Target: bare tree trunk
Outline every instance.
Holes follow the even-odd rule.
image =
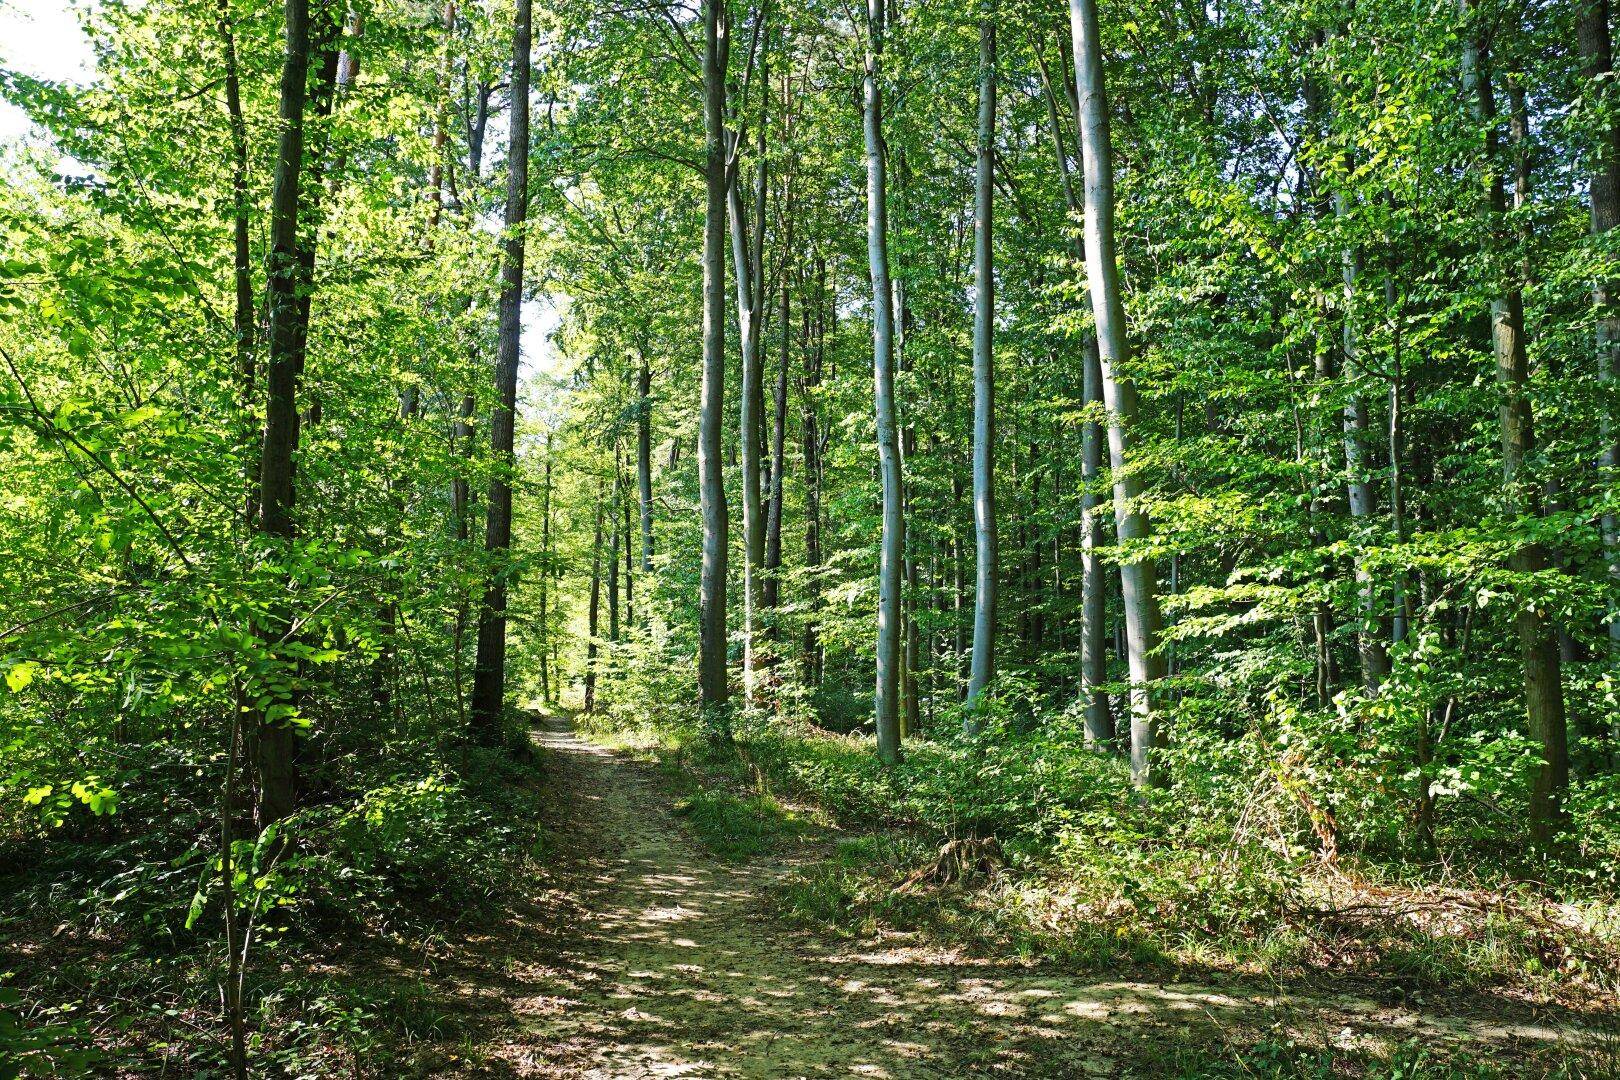
[[[1568,781],[1567,725],[1556,641],[1549,624],[1532,603],[1521,603],[1514,619],[1524,673],[1526,713],[1530,735],[1541,747],[1542,760],[1534,776],[1529,802],[1531,839],[1544,847],[1561,827],[1564,815],[1561,800]],[[1508,509],[1515,514],[1539,514],[1537,493],[1527,474],[1526,461],[1534,446],[1522,297],[1519,287],[1508,286],[1491,303],[1492,345],[1502,397],[1500,419],[1504,490]],[[1506,205],[1503,177],[1497,158],[1497,112],[1484,48],[1473,25],[1477,17],[1471,0],[1458,0],[1461,12],[1468,24],[1462,49],[1462,74],[1466,96],[1480,125],[1485,128],[1485,196],[1482,207],[1486,236],[1499,240],[1503,234]],[[1523,545],[1508,557],[1511,572],[1527,575],[1547,567],[1546,550],[1534,543]]]
[[[1142,481],[1131,470],[1130,430],[1136,421],[1137,402],[1134,384],[1119,368],[1128,361],[1128,342],[1115,248],[1112,150],[1095,0],[1070,0],[1078,95],[1078,122],[1083,152],[1086,262],[1097,338],[1102,389],[1109,415],[1108,438],[1114,485],[1116,532],[1122,545],[1149,538],[1149,520],[1139,505]],[[1131,687],[1131,765],[1133,781],[1139,785],[1167,783],[1163,768],[1152,768],[1150,752],[1166,745],[1155,709],[1153,686],[1164,674],[1163,658],[1158,654],[1161,620],[1156,593],[1156,571],[1152,559],[1134,554],[1129,562],[1121,562],[1121,582]]]
[[[218,27],[224,51],[226,104],[230,124],[232,156],[232,206],[235,303],[233,325],[236,343],[236,367],[243,420],[241,435],[244,449],[244,479],[250,479],[259,466],[251,457],[255,433],[251,405],[256,385],[254,353],[254,294],[249,226],[251,210],[247,174],[247,138],[241,99],[239,63],[229,0],[218,0]],[[250,528],[257,511],[257,491],[248,483],[246,520]]]
[[[723,476],[722,444],[725,362],[725,247],[727,191],[724,128],[725,77],[729,39],[724,14],[724,0],[703,0],[704,52],[706,217],[703,255],[704,277],[703,351],[698,466],[703,537],[700,594],[700,642],[699,675],[700,703],[716,733],[723,736],[729,729],[722,714],[728,699],[726,609],[728,522]]]
[[[768,613],[766,630],[771,640],[776,643],[780,635],[777,609],[780,603],[781,534],[783,518],[785,487],[784,480],[787,410],[791,344],[790,301],[790,282],[785,272],[782,276],[779,316],[781,339],[773,397],[773,413],[771,433],[770,482],[766,526],[762,603]],[[784,252],[791,250],[791,222],[789,218],[784,237]]]
[[[508,563],[512,526],[511,473],[515,466],[513,458],[524,267],[528,185],[531,0],[516,0],[513,39],[508,187],[505,207],[496,389],[499,396],[491,415],[491,447],[495,463],[487,498],[485,547],[490,563],[483,604],[479,613],[471,723],[477,738],[491,742],[497,733],[504,705]]]
[[[980,23],[979,104],[975,186],[975,295],[973,341],[973,500],[976,546],[976,582],[972,652],[964,725],[970,734],[979,728],[976,717],[983,695],[994,674],[995,656],[998,544],[995,510],[995,377],[993,347],[994,307],[993,229],[996,96],[996,47],[994,18],[990,16]]]
[[[1347,494],[1350,514],[1360,533],[1371,528],[1376,511],[1374,488],[1366,458],[1368,422],[1368,408],[1358,386],[1361,378],[1360,351],[1355,322],[1357,285],[1361,269],[1360,256],[1349,248],[1342,253],[1344,320],[1342,331],[1343,364],[1341,373],[1350,393],[1343,412],[1343,443],[1347,474]],[[1382,625],[1377,613],[1374,581],[1359,557],[1356,568],[1360,611],[1358,643],[1365,688],[1369,694],[1376,694],[1390,670]],[[1348,199],[1341,191],[1333,194],[1334,214],[1342,219],[1350,214]]]
[[[1116,733],[1110,704],[1104,688],[1107,681],[1106,628],[1107,568],[1098,551],[1107,543],[1097,511],[1101,500],[1096,491],[1101,474],[1103,431],[1095,419],[1083,421],[1081,447],[1081,537],[1082,559],[1081,604],[1081,690],[1084,701],[1085,738],[1090,745],[1111,745]],[[1069,148],[1057,107],[1057,97],[1044,59],[1037,52],[1046,100],[1049,126],[1068,212],[1073,217],[1082,217],[1084,208],[1072,182]],[[1088,335],[1082,342],[1082,405],[1088,407],[1102,403],[1101,372],[1095,335]],[[1075,256],[1083,263],[1085,259],[1084,242],[1075,241]],[[1077,108],[1077,99],[1071,98],[1071,104]]]
[[[762,366],[759,353],[763,308],[763,281],[756,253],[764,232],[762,207],[766,174],[762,117],[760,151],[754,180],[755,194],[754,235],[750,243],[749,220],[743,204],[739,168],[730,169],[727,194],[742,366],[741,373],[739,427],[744,547],[743,687],[746,702],[755,701],[757,674],[756,639],[759,631],[761,579],[765,542],[765,525],[761,499]],[[742,138],[740,134],[732,138],[734,151],[740,157]]]
[[[270,242],[266,300],[269,316],[266,419],[259,470],[259,532],[284,543],[292,537],[293,462],[299,440],[298,384],[306,338],[305,327],[300,324],[307,310],[300,302],[302,247],[300,235],[301,184],[304,168],[304,119],[311,43],[308,0],[285,0],[285,52],[280,89],[280,134],[271,203]],[[298,794],[297,733],[289,724],[269,721],[259,712],[255,742],[260,828],[283,818],[295,810]]]
[[[887,178],[882,123],[881,59],[884,42],[886,0],[868,0],[863,103],[863,128],[867,175],[867,248],[873,298],[874,369],[874,401],[877,447],[882,499],[882,528],[879,569],[879,601],[876,655],[875,720],[879,758],[888,765],[900,759],[899,703],[901,620],[901,575],[904,547],[903,488],[896,423],[894,392],[894,320],[887,240]]]
[[[651,452],[651,376],[645,349],[639,353],[637,432],[637,460],[639,511],[641,538],[641,569],[645,588],[649,588],[654,551],[652,505]]]
[[[821,442],[816,395],[820,382],[826,304],[825,291],[825,262],[817,259],[814,301],[815,344],[811,340],[812,317],[809,304],[804,305],[802,347],[803,372],[800,381],[801,415],[801,436],[805,473],[805,515],[806,606],[802,648],[804,680],[808,687],[819,687],[821,675],[819,626],[821,593],[820,571],[822,564],[821,539]]]
[[[595,501],[595,521],[592,551],[592,573],[588,613],[588,629],[587,652],[584,683],[583,710],[587,713],[594,713],[595,703],[601,586],[602,537],[604,516],[602,482],[598,480]]]
[[[1082,479],[1086,489],[1081,497],[1082,565],[1081,679],[1085,710],[1085,738],[1093,746],[1111,746],[1117,734],[1107,692],[1106,622],[1107,570],[1099,553],[1105,542],[1098,508],[1102,500],[1097,493],[1102,461],[1103,430],[1094,419],[1087,419],[1082,430]],[[1085,340],[1082,401],[1088,406],[1102,401],[1101,372],[1095,337]]]
[[[553,671],[549,656],[549,647],[552,635],[551,616],[551,540],[550,536],[552,480],[551,436],[547,433],[542,488],[542,525],[539,580],[540,584],[539,602],[540,666],[542,700],[549,704],[554,700],[552,688]]]
[[[1597,316],[1594,339],[1600,399],[1608,404],[1601,412],[1599,466],[1608,489],[1610,506],[1614,504],[1616,486],[1620,484],[1620,425],[1616,424],[1615,394],[1620,387],[1620,311],[1615,298],[1620,289],[1614,277],[1608,275],[1594,284],[1593,295]],[[1594,170],[1590,178],[1591,232],[1599,238],[1620,223],[1620,122],[1609,122],[1599,136]],[[1581,6],[1577,31],[1586,76],[1598,93],[1613,71],[1609,0],[1589,0]],[[1602,515],[1600,524],[1611,590],[1620,589],[1620,515],[1611,510]],[[1607,623],[1611,661],[1620,664],[1620,614],[1611,613]],[[1615,740],[1620,744],[1620,715],[1613,720]]]
[[[607,579],[609,618],[609,641],[615,643],[619,642],[620,622],[620,584],[619,569],[620,535],[618,526],[620,501],[623,497],[620,483],[621,467],[619,446],[615,445],[613,468],[614,472],[610,498],[607,511],[608,528],[610,532]]]

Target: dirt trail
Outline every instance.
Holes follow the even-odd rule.
[[[483,988],[517,1019],[478,1054],[509,1075],[546,1077],[875,1077],[884,1078],[1159,1076],[1178,1043],[1249,1045],[1264,1030],[1315,1031],[1329,1044],[1417,1038],[1535,1044],[1558,1039],[1560,1032],[1534,1022],[1433,1016],[1353,998],[1299,998],[1242,988],[1118,981],[1092,982],[883,942],[853,946],[791,931],[770,913],[768,887],[780,864],[732,866],[711,857],[687,835],[648,769],[575,737],[561,720],[551,720],[537,738],[547,754],[546,785],[565,794],[557,808],[565,819],[556,832],[572,849],[559,857],[550,918],[555,929],[515,944]]]

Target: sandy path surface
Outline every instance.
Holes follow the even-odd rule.
[[[479,979],[486,1005],[498,1003],[516,1019],[477,1054],[507,1074],[557,1078],[770,1077],[960,1078],[977,1076],[1062,1077],[1159,1075],[1176,1043],[1248,1045],[1262,1032],[1316,1033],[1318,1044],[1347,1046],[1365,1040],[1493,1041],[1503,1047],[1545,1044],[1566,1035],[1520,1009],[1512,1019],[1433,1014],[1352,997],[1302,997],[1273,989],[1072,978],[888,942],[834,942],[790,929],[769,910],[769,884],[784,869],[779,859],[738,866],[713,858],[686,833],[649,769],[576,737],[561,719],[547,721],[536,738],[546,752],[545,784],[560,795],[554,836],[570,848],[558,854],[546,932],[513,943]]]

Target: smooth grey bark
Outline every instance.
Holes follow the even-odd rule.
[[[654,551],[652,505],[651,456],[651,375],[645,350],[639,354],[637,430],[637,469],[640,531],[641,535],[641,571],[645,579],[650,578]]]
[[[894,397],[894,318],[887,235],[887,177],[882,122],[881,64],[885,32],[886,0],[867,0],[867,36],[863,84],[863,136],[867,177],[867,250],[872,289],[874,406],[882,508],[875,690],[875,722],[878,758],[888,765],[900,759],[899,695],[901,678],[902,568],[904,547],[903,488]]]
[[[724,118],[727,30],[724,17],[724,0],[703,0],[704,44],[703,73],[704,92],[706,213],[703,253],[703,344],[698,451],[698,470],[703,531],[700,591],[700,633],[699,678],[700,703],[714,732],[723,736],[729,729],[722,714],[728,699],[726,609],[728,541],[728,519],[724,487],[722,442],[725,364],[725,248],[727,193]]]
[[[583,697],[583,712],[594,713],[596,683],[601,585],[602,537],[604,512],[602,482],[598,480],[595,499],[594,532],[592,551],[592,571],[588,610],[588,635]]]
[[[765,541],[765,522],[761,491],[762,373],[760,341],[764,307],[762,261],[766,164],[762,134],[753,189],[754,209],[752,243],[748,215],[743,205],[739,168],[730,169],[727,198],[741,356],[739,428],[744,543],[743,684],[745,700],[752,703],[756,698],[757,651]],[[742,139],[740,134],[732,139],[735,150],[740,154]]]
[[[908,537],[902,562],[903,581],[900,708],[899,723],[901,740],[909,738],[919,729],[920,705],[917,676],[920,662],[920,645],[915,608],[917,596],[917,562]],[[907,339],[912,323],[905,278],[894,281],[897,318],[895,332],[896,368],[903,373],[911,370],[907,347]],[[900,432],[900,459],[903,476],[916,452],[916,433],[913,425],[907,423]],[[902,493],[902,514],[909,521],[913,507],[911,485],[906,485]],[[897,170],[902,185],[906,174],[903,155]]]
[[[781,535],[783,519],[785,487],[784,480],[788,392],[791,346],[790,282],[785,272],[782,276],[779,316],[781,335],[777,369],[774,387],[770,450],[770,480],[767,502],[762,605],[768,613],[766,631],[773,643],[780,637],[776,611],[780,602]],[[791,223],[785,230],[784,250],[791,250]]]
[[[1355,319],[1358,282],[1361,270],[1360,255],[1351,247],[1342,252],[1342,292],[1345,316],[1342,328],[1342,378],[1349,392],[1342,414],[1343,447],[1346,466],[1348,509],[1358,532],[1364,533],[1372,527],[1376,511],[1375,491],[1367,460],[1368,406],[1359,388],[1362,377],[1360,350]],[[1375,584],[1362,559],[1357,558],[1355,571],[1359,608],[1358,645],[1365,690],[1376,695],[1390,671],[1382,624],[1377,614]],[[1335,217],[1343,222],[1352,212],[1346,194],[1336,191],[1331,198]]]
[[[1129,359],[1124,310],[1115,248],[1112,150],[1095,0],[1070,0],[1078,102],[1077,118],[1083,157],[1086,264],[1096,332],[1103,398],[1108,410],[1108,444],[1113,483],[1117,537],[1123,545],[1149,538],[1149,520],[1140,506],[1141,480],[1131,469],[1131,428],[1136,421],[1137,399],[1134,384],[1120,369]],[[1164,675],[1164,661],[1158,650],[1162,623],[1156,592],[1156,569],[1152,559],[1135,554],[1119,565],[1130,683],[1131,774],[1136,785],[1167,783],[1163,768],[1154,768],[1150,752],[1165,747],[1165,735],[1155,710],[1154,685]]]
[[[1087,419],[1082,428],[1081,460],[1083,489],[1081,500],[1082,585],[1081,678],[1084,707],[1085,738],[1091,746],[1111,746],[1116,736],[1114,720],[1106,689],[1106,613],[1107,583],[1106,568],[1099,551],[1106,543],[1098,510],[1102,500],[1097,490],[1102,471],[1103,429],[1095,419]],[[1082,400],[1088,406],[1102,401],[1101,372],[1096,340],[1093,336],[1083,343],[1084,362]]]
[[[480,741],[494,740],[504,705],[508,571],[507,559],[511,544],[513,459],[528,195],[529,107],[531,32],[531,0],[517,0],[514,16],[508,182],[504,218],[496,384],[497,399],[491,413],[491,448],[495,466],[487,493],[485,543],[489,572],[478,622],[471,725]]]
[[[1106,630],[1107,567],[1099,552],[1107,543],[1097,509],[1102,501],[1097,491],[1102,465],[1103,430],[1100,424],[1089,416],[1082,424],[1081,457],[1081,546],[1082,556],[1081,607],[1081,690],[1083,699],[1085,738],[1091,746],[1111,745],[1116,733],[1110,703],[1104,688],[1107,681]],[[1083,218],[1084,208],[1072,181],[1068,141],[1058,111],[1057,98],[1044,58],[1037,54],[1047,105],[1048,120],[1066,206],[1072,218]],[[1095,334],[1082,340],[1082,406],[1089,408],[1102,402],[1101,373]],[[1074,242],[1075,256],[1083,264],[1085,260],[1084,242],[1078,239]],[[1077,99],[1070,98],[1071,106],[1077,108]]]
[[[1530,735],[1540,746],[1542,759],[1533,776],[1529,803],[1531,840],[1540,847],[1550,842],[1564,821],[1562,798],[1568,782],[1567,722],[1556,639],[1551,626],[1532,603],[1521,603],[1514,619],[1523,671],[1526,718]],[[1534,449],[1532,406],[1528,394],[1529,377],[1522,295],[1517,285],[1507,285],[1491,302],[1491,338],[1501,399],[1499,414],[1505,503],[1512,514],[1538,515],[1537,494],[1525,462]],[[1459,10],[1465,21],[1461,62],[1464,91],[1475,119],[1484,130],[1482,223],[1487,241],[1499,241],[1505,227],[1506,200],[1503,176],[1498,160],[1497,111],[1488,66],[1488,56],[1476,26],[1477,13],[1471,0],[1459,0]],[[1509,556],[1509,570],[1525,576],[1548,566],[1546,551],[1537,543],[1523,544]]]
[[[799,383],[801,406],[801,437],[805,482],[805,538],[806,594],[802,650],[804,682],[812,688],[820,686],[822,669],[819,627],[821,599],[821,501],[822,479],[821,451],[823,446],[816,397],[820,382],[826,326],[826,265],[824,260],[816,259],[813,323],[810,303],[803,304],[802,363],[803,369]]]
[[[1597,315],[1594,343],[1600,400],[1609,404],[1600,412],[1600,452],[1599,463],[1611,506],[1620,495],[1620,424],[1616,424],[1616,394],[1620,389],[1620,305],[1616,305],[1620,284],[1614,276],[1606,276],[1593,285],[1593,300]],[[1593,171],[1589,179],[1591,233],[1599,238],[1620,224],[1620,122],[1609,122],[1599,134]],[[1576,28],[1585,74],[1597,96],[1613,71],[1609,0],[1590,0],[1581,7]],[[1611,510],[1601,515],[1600,524],[1611,590],[1620,589],[1620,515]],[[1620,664],[1620,613],[1611,613],[1607,621],[1611,660]],[[1613,731],[1620,737],[1620,716],[1613,721]]]
[[[975,296],[973,338],[973,506],[976,549],[976,574],[972,648],[964,725],[969,734],[978,729],[976,715],[995,668],[998,545],[995,506],[995,375],[993,346],[995,291],[993,256],[994,177],[996,97],[996,43],[994,18],[987,18],[980,23],[979,96],[975,183]]]
[[[609,619],[608,641],[618,643],[620,636],[620,589],[619,558],[620,548],[619,511],[623,494],[621,486],[621,455],[619,447],[615,444],[613,482],[607,511],[610,534],[607,577]]]
[[[548,433],[545,446],[541,504],[541,531],[539,587],[539,604],[540,668],[542,700],[547,703],[553,702],[552,682],[553,672],[549,656],[552,631],[550,611],[551,581],[551,554],[552,436]]]

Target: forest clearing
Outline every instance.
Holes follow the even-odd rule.
[[[1620,1076],[1620,101],[1608,0],[868,0],[863,7],[819,0],[0,0],[0,800],[0,1077],[777,1077],[1592,1078]]]

